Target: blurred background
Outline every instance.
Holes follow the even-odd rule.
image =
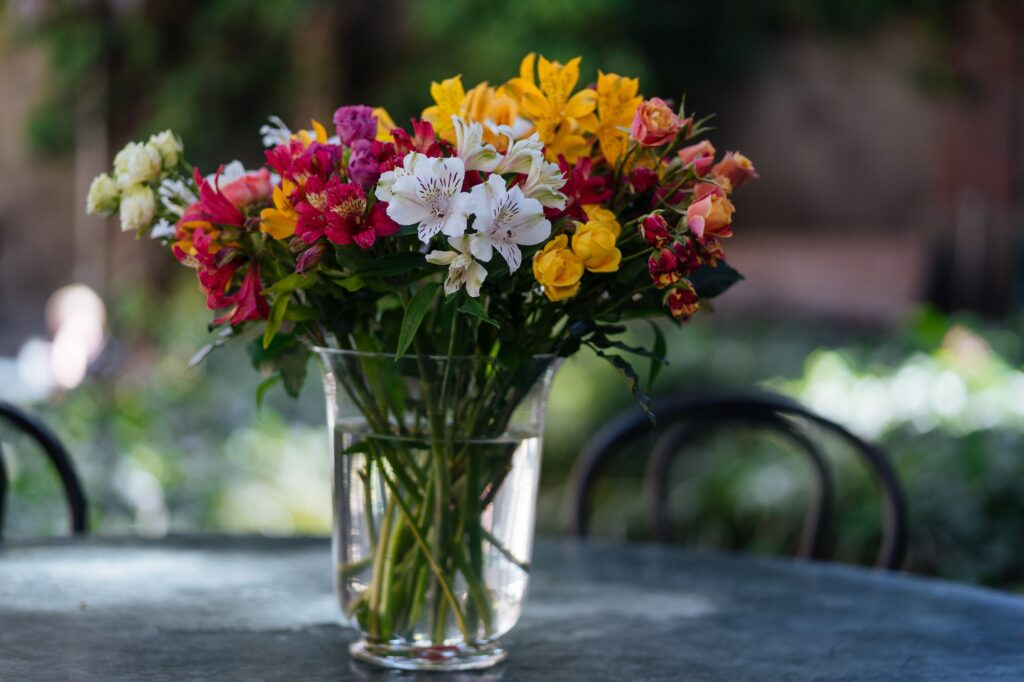
[[[0,398],[38,411],[66,440],[85,480],[97,532],[237,531],[275,534],[328,532],[331,515],[323,400],[315,366],[298,401],[272,392],[258,410],[254,395],[260,380],[241,347],[215,352],[200,368],[188,369],[189,358],[210,340],[194,277],[153,244],[118,235],[117,226],[83,214],[88,184],[125,142],[169,127],[182,134],[189,159],[205,170],[236,158],[251,166],[261,161],[258,127],[272,114],[297,127],[313,116],[325,122],[341,103],[384,105],[402,122],[429,103],[428,82],[461,73],[465,83],[506,81],[529,50],[562,60],[582,54],[584,82],[598,69],[639,76],[643,94],[687,99],[688,109],[715,114],[717,148],[741,150],[754,160],[762,178],[743,189],[727,256],[748,279],[718,301],[717,310],[669,333],[670,366],[660,375],[654,394],[719,385],[764,385],[788,394],[889,450],[907,488],[912,516],[910,570],[1024,591],[1024,231],[1024,6],[1013,0],[788,0],[776,3],[585,0],[575,3],[397,0],[333,3],[314,0],[7,0],[0,9]],[[770,553],[791,553],[809,492],[804,466],[776,446],[740,432],[718,440],[675,472],[680,539],[694,544]],[[540,531],[559,532],[564,481],[582,443],[631,400],[614,372],[584,353],[565,364],[553,390],[543,467]],[[40,458],[16,446],[5,451],[12,484],[7,537],[41,536],[64,530],[58,486]],[[839,559],[870,563],[878,538],[880,503],[871,480],[854,459],[839,457]],[[643,539],[648,535],[640,496],[642,460],[622,457],[602,489],[595,530],[605,537]],[[640,324],[631,333],[646,343],[652,331]]]

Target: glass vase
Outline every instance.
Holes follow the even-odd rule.
[[[494,359],[474,357],[408,356],[317,348],[323,369],[333,463],[333,550],[335,589],[347,621],[361,633],[349,649],[356,658],[386,667],[409,670],[467,670],[491,667],[508,655],[497,639],[514,626],[522,612],[528,582],[546,400],[557,362],[553,356],[526,357],[513,366]]]

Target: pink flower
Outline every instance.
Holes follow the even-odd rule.
[[[198,169],[194,169],[194,178],[199,191],[199,203],[196,217],[211,223],[223,225],[242,226],[245,220],[244,214],[218,189],[220,173],[224,170],[222,165],[218,170],[213,187],[203,178]]]
[[[683,120],[661,99],[656,97],[642,103],[635,112],[631,129],[632,136],[641,145],[647,147],[657,147],[671,142],[690,120]]]
[[[223,194],[236,208],[242,208],[251,204],[269,201],[273,191],[269,171],[264,168],[257,171],[248,173],[220,188]]]
[[[699,239],[706,237],[724,238],[732,235],[731,224],[734,207],[727,197],[719,191],[718,193],[710,193],[690,205],[687,210],[687,224],[691,232]]]
[[[356,183],[344,183],[332,176],[326,183],[314,175],[306,184],[304,196],[296,205],[297,219],[296,235],[310,245],[324,235],[331,243],[342,245],[354,243],[364,249],[370,248],[378,236],[383,237],[396,233],[400,227],[386,215],[387,203],[377,202],[366,216],[367,199],[363,188]]]
[[[376,137],[378,125],[377,117],[373,115],[373,108],[364,105],[342,106],[335,111],[333,118],[337,133],[342,143],[351,147],[356,140],[372,140]]]
[[[592,175],[593,165],[589,157],[580,157],[574,166],[570,166],[565,157],[559,155],[559,165],[567,183],[560,190],[567,198],[565,208],[560,210],[545,207],[545,216],[552,220],[567,215],[582,222],[587,222],[588,218],[583,207],[592,204],[601,204],[611,198],[611,190],[608,186],[608,180],[605,176]]]
[[[657,173],[652,169],[641,166],[632,170],[629,175],[629,182],[634,192],[638,194],[644,194],[654,188],[657,184],[659,179]]]
[[[266,319],[269,315],[269,306],[262,292],[258,263],[252,262],[237,292],[227,298],[226,302],[232,305],[231,309],[224,315],[212,321],[216,325],[228,321],[232,326],[236,326],[246,321]]]
[[[335,171],[342,157],[343,148],[338,145],[314,143],[305,146],[301,141],[293,140],[285,145],[281,145],[265,152],[268,165],[284,178],[291,181],[301,188],[309,178],[315,176],[324,180]]]
[[[700,142],[683,148],[678,151],[677,155],[681,163],[684,168],[692,163],[695,164],[695,171],[698,176],[705,175],[711,169],[716,151],[713,145],[707,139]]]
[[[726,178],[729,182],[732,189],[737,188],[749,179],[758,177],[753,164],[746,156],[738,152],[726,152],[722,160],[712,168],[713,175],[717,178]]]

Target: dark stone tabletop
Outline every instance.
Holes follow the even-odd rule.
[[[328,542],[317,540],[210,537],[152,540],[70,540],[0,548],[0,681],[71,680],[135,681],[262,680],[312,681],[442,679],[580,682],[666,680],[747,682],[887,680],[1024,681],[1024,597],[950,583],[840,566],[695,552],[674,548],[571,543],[548,540],[538,542],[529,601],[521,624],[503,639],[511,652],[508,662],[491,671],[450,675],[382,672],[351,660],[346,649],[354,634],[343,628],[330,584]]]

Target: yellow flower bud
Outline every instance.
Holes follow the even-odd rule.
[[[589,222],[585,224],[577,223],[576,231],[572,239],[572,250],[580,259],[588,271],[598,273],[607,273],[617,271],[621,260],[621,253],[615,245],[615,235],[601,222]]]
[[[545,295],[552,301],[558,301],[571,297],[578,292],[584,267],[580,258],[568,248],[568,237],[562,234],[549,241],[541,251],[536,253],[533,260],[533,271],[535,278],[544,288]]]

